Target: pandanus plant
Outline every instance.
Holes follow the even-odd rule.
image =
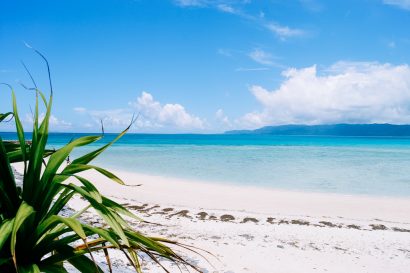
[[[19,115],[14,91],[11,87],[13,111],[0,114],[0,122],[10,119],[14,119],[18,141],[3,141],[0,137],[0,273],[11,272],[67,272],[64,265],[70,264],[81,272],[103,272],[99,264],[93,259],[93,253],[100,252],[105,255],[110,273],[112,270],[109,254],[112,248],[122,252],[137,272],[142,272],[141,257],[149,258],[167,271],[161,263],[164,259],[197,271],[196,267],[176,253],[173,249],[177,245],[187,247],[171,240],[143,235],[128,224],[125,218],[130,217],[139,221],[140,219],[120,204],[102,195],[92,183],[80,174],[84,171],[93,170],[117,183],[125,184],[120,178],[107,170],[91,164],[92,161],[128,131],[130,126],[122,132],[111,142],[93,151],[75,159],[68,165],[64,164],[65,160],[75,148],[93,143],[102,138],[104,134],[98,135],[84,136],[73,140],[57,150],[47,149],[47,143],[53,96],[49,64],[42,54],[35,50],[44,60],[47,66],[50,89],[50,94],[48,99],[37,87],[30,73],[26,68],[34,85],[32,89],[36,93],[31,140],[27,142]],[[68,216],[61,215],[62,210],[75,195],[81,196],[88,204],[84,209]],[[90,224],[78,219],[88,209],[93,209],[104,223],[103,227]],[[17,185],[11,164],[22,161],[22,186]],[[45,115],[42,119],[39,114],[39,104],[44,106]]]

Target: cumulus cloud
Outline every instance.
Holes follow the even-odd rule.
[[[87,112],[94,121],[95,123],[99,125],[101,121],[103,122],[104,126],[104,127],[111,128],[123,129],[127,127],[130,123],[132,119],[133,115],[133,112],[128,109],[124,109],[120,108],[118,109],[96,110],[91,110],[87,111]]]
[[[154,99],[154,98],[149,92],[142,92],[140,96],[135,101],[129,102],[127,107],[112,109],[93,110],[82,107],[78,107],[72,108],[76,113],[89,116],[93,123],[87,123],[82,125],[83,128],[92,129],[98,129],[102,120],[104,127],[107,131],[117,131],[126,128],[131,122],[134,117],[138,116],[134,124],[133,129],[138,128],[139,131],[164,132],[192,131],[205,129],[206,121],[187,112],[181,104],[169,104],[171,103],[162,104]]]
[[[70,122],[68,122],[64,120],[59,119],[53,115],[51,115],[50,118],[49,122],[51,126],[55,125],[56,126],[67,127],[71,127],[72,123]]]
[[[64,120],[60,119],[53,115],[50,115],[49,122],[50,130],[55,130],[60,131],[69,129],[72,127],[72,123]],[[34,120],[33,121],[33,116],[29,114],[26,114],[25,120],[24,120],[26,124],[31,125],[33,124]],[[39,116],[39,122],[41,122],[44,120],[45,114],[43,113],[42,112]]]
[[[223,110],[224,109],[218,109],[215,114],[216,119],[217,119],[222,125],[230,127],[231,125],[231,123],[229,119],[225,114]]]
[[[384,3],[389,5],[393,5],[406,10],[410,10],[410,0],[383,0]]]
[[[151,94],[147,92],[142,92],[141,96],[137,98],[136,102],[129,103],[138,110],[141,114],[142,118],[147,122],[153,126],[162,127],[174,127],[180,129],[203,129],[205,125],[205,121],[193,115],[188,113],[182,105],[178,104],[170,104],[168,103],[163,105],[159,102],[155,100]]]
[[[319,71],[315,65],[310,67],[299,69],[294,68],[286,70],[281,74],[286,78],[276,90],[270,91],[263,87],[255,85],[250,88],[251,93],[262,106],[262,110],[248,113],[236,121],[240,126],[250,128],[276,124],[324,124],[347,123],[386,123],[401,124],[410,123],[410,67],[406,65],[397,65],[363,62],[339,62],[330,67]]]
[[[291,28],[287,26],[280,25],[276,23],[271,23],[266,25],[267,29],[268,29],[272,32],[279,38],[282,40],[286,40],[287,38],[298,37],[302,36],[306,34],[305,31],[301,30],[302,29]]]

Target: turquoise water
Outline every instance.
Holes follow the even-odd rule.
[[[302,136],[238,135],[153,135],[128,134],[95,161],[108,168],[151,174],[207,181],[213,183],[226,183],[296,190],[384,196],[401,196],[410,197],[410,138],[328,137]],[[57,148],[82,134],[50,134],[49,146]],[[79,148],[73,152],[72,159],[101,145],[112,139],[115,135],[107,134],[104,140],[85,148]],[[3,138],[15,138],[13,134],[1,133]]]

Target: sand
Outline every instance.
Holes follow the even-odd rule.
[[[202,252],[209,262],[199,255],[179,249],[180,253],[188,258],[204,272],[267,272],[407,272],[410,267],[410,199],[385,197],[356,196],[333,194],[296,192],[208,183],[119,171],[113,171],[126,182],[128,186],[120,186],[93,172],[83,174],[95,183],[101,192],[115,199],[146,220],[155,224],[133,222],[134,227],[146,234],[165,237],[209,251],[212,255]],[[125,259],[117,252],[112,251],[117,272],[132,272]],[[71,209],[80,209],[86,204],[79,198],[75,198],[70,204]],[[163,272],[147,260],[143,265],[147,272]],[[95,215],[91,211],[84,216],[84,221],[96,221]],[[180,272],[176,266],[167,263],[171,272]],[[102,256],[98,260],[104,267],[104,260]]]
[[[345,195],[326,193],[311,193],[292,191],[275,190],[264,188],[229,185],[218,183],[205,183],[198,181],[186,180],[168,177],[156,176],[120,171],[113,171],[130,186],[125,187],[114,184],[108,180],[90,173],[89,177],[98,183],[99,189],[108,194],[118,192],[124,198],[143,203],[154,203],[159,202],[163,205],[169,205],[218,210],[237,211],[261,214],[283,215],[288,216],[341,217],[349,219],[371,220],[380,219],[387,221],[410,222],[410,199],[385,197],[376,197],[352,195]]]
[[[102,192],[120,201],[146,220],[162,225],[136,225],[145,232],[168,237],[210,251],[219,259],[206,255],[213,265],[207,264],[205,260],[193,255],[194,261],[205,272],[401,272],[407,272],[410,267],[410,200],[397,198],[340,195],[336,194],[308,193],[204,183],[179,179],[115,171],[129,186],[118,186],[94,173],[87,173],[86,176],[95,181]],[[178,268],[172,267],[172,272],[179,272]]]

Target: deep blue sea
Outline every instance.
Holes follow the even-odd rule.
[[[410,138],[346,137],[288,136],[256,135],[191,135],[127,134],[95,161],[104,167],[142,173],[207,181],[211,183],[225,183],[266,187],[280,189],[351,194],[361,194],[381,196],[395,196],[410,197]],[[69,133],[54,133],[49,136],[49,146],[57,149],[72,139],[84,135]],[[89,146],[76,149],[70,157],[73,158],[92,150],[113,139],[114,134],[106,134],[103,140]],[[3,139],[15,139],[15,133],[0,133]]]

